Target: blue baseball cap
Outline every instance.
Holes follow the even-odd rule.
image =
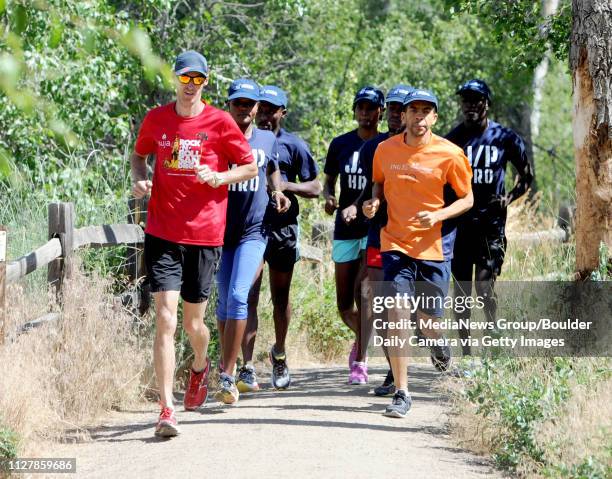
[[[405,96],[415,89],[413,87],[405,84],[397,84],[391,88],[387,94],[386,101],[387,104],[391,102],[398,102],[403,104]]]
[[[379,89],[375,87],[371,86],[365,86],[358,91],[354,98],[353,105],[353,109],[359,101],[367,101],[371,102],[380,107],[384,108],[385,100],[383,92]]]
[[[207,77],[208,75],[208,67],[206,57],[195,51],[191,50],[180,53],[176,58],[174,69],[176,75],[182,75],[189,72],[197,72],[202,74]]]
[[[250,99],[256,101],[260,101],[260,88],[258,84],[251,79],[241,78],[233,81],[230,85],[228,89],[228,93],[227,102],[239,98],[243,98]]]
[[[264,101],[272,104],[278,106],[287,107],[288,101],[287,94],[283,90],[278,87],[271,85],[266,85],[261,88],[260,93],[260,101]]]
[[[473,79],[468,81],[459,87],[456,93],[461,95],[467,92],[474,92],[484,96],[490,103],[491,99],[491,92],[488,86],[484,81],[477,79]]]
[[[435,106],[436,112],[438,109],[438,99],[431,91],[423,89],[414,89],[406,95],[403,101],[404,106],[416,101],[423,101],[431,103]]]

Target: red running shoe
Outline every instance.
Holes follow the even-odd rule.
[[[177,436],[180,432],[177,425],[177,421],[175,416],[174,409],[167,407],[162,407],[162,408],[155,430],[155,435],[159,437],[172,437]]]
[[[204,370],[196,374],[192,369],[190,372],[190,377],[189,384],[184,396],[184,410],[191,411],[198,409],[201,405],[205,403],[208,395],[208,381],[210,366],[210,360],[207,358],[206,366]]]

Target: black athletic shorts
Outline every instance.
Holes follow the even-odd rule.
[[[453,252],[452,267],[452,273],[454,278],[459,281],[471,281],[473,278],[473,273],[474,265],[482,269],[486,269],[492,272],[495,276],[499,276],[501,272],[507,245],[507,241],[504,232],[499,230],[487,232],[477,229],[471,230],[462,228],[458,229]]]
[[[290,272],[299,258],[299,228],[298,224],[291,224],[280,227],[270,227],[267,246],[264,255],[264,259],[272,269],[282,272]]]
[[[183,300],[192,303],[200,303],[206,301],[210,295],[212,283],[219,264],[221,252],[221,247],[212,247],[174,243],[151,235],[146,233],[144,251],[146,268],[152,292],[173,291],[179,291]]]

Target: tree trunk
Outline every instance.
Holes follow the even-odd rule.
[[[532,131],[533,101],[525,101],[519,109],[518,114],[518,123],[516,128],[517,132],[524,140],[526,154],[531,167],[531,171],[533,175],[533,180],[527,194],[530,199],[534,196],[538,189],[537,183],[538,179],[534,156]],[[528,87],[524,89],[526,96],[533,94],[533,89]]]
[[[525,103],[521,111],[519,133],[522,135],[525,142],[526,152],[531,165],[532,171],[534,178],[528,193],[528,197],[532,199],[538,190],[536,168],[534,152],[534,142],[537,142],[539,131],[541,112],[542,92],[550,61],[550,50],[547,50],[540,62],[534,70],[531,85],[532,101]],[[546,19],[555,13],[558,8],[559,0],[541,0],[543,21],[540,29],[546,28]]]
[[[576,167],[576,271],[584,278],[598,267],[599,259],[598,255],[600,244],[605,243],[612,252],[612,129],[610,125],[612,109],[612,87],[611,83],[612,61],[612,3],[608,0],[572,0],[573,18],[570,58],[570,63],[573,74],[574,101],[573,124]]]
[[[549,48],[536,68],[534,72],[534,77],[532,82],[533,94],[533,107],[531,111],[531,136],[533,141],[536,142],[539,135],[539,130],[541,114],[542,92],[549,66],[551,53]],[[542,0],[542,17],[546,19],[557,12],[559,0]]]

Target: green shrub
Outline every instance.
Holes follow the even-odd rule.
[[[17,457],[18,449],[18,437],[16,433],[9,429],[0,425],[0,458],[12,459]]]
[[[325,275],[320,285],[309,275],[297,275],[295,283],[292,287],[298,293],[294,301],[294,316],[299,323],[299,328],[307,332],[309,351],[322,356],[326,360],[332,360],[345,351],[347,342],[354,337],[352,332],[342,321],[336,308],[335,285],[334,278],[332,274]]]
[[[492,446],[493,457],[499,467],[515,470],[528,464],[537,464],[539,469],[553,477],[559,476],[577,478],[598,478],[603,466],[598,458],[584,458],[584,462],[578,466],[569,467],[562,464],[547,463],[546,454],[553,445],[538,441],[536,433],[539,427],[545,423],[555,421],[563,412],[562,407],[572,399],[572,392],[577,384],[591,388],[600,381],[609,380],[612,372],[606,363],[596,366],[582,358],[499,358],[494,359],[483,359],[481,367],[475,369],[462,392],[464,398],[475,406],[477,414],[489,419],[495,428],[495,439]]]
[[[568,378],[572,375],[571,363],[566,358],[556,358],[544,367],[548,374],[540,376],[529,373],[530,361],[509,359],[483,359],[482,368],[477,369],[465,392],[467,399],[477,405],[477,412],[486,417],[493,417],[501,423],[502,434],[497,438],[494,459],[500,467],[515,468],[525,454],[537,462],[541,462],[543,452],[534,439],[534,426],[539,422],[551,416],[559,404],[569,396]]]
[[[598,459],[591,457],[586,458],[581,464],[569,468],[563,465],[562,466],[547,468],[544,473],[548,477],[561,477],[569,479],[606,479],[612,476],[612,466],[610,466],[610,462],[612,459],[612,450],[609,450],[608,465],[604,464]]]

